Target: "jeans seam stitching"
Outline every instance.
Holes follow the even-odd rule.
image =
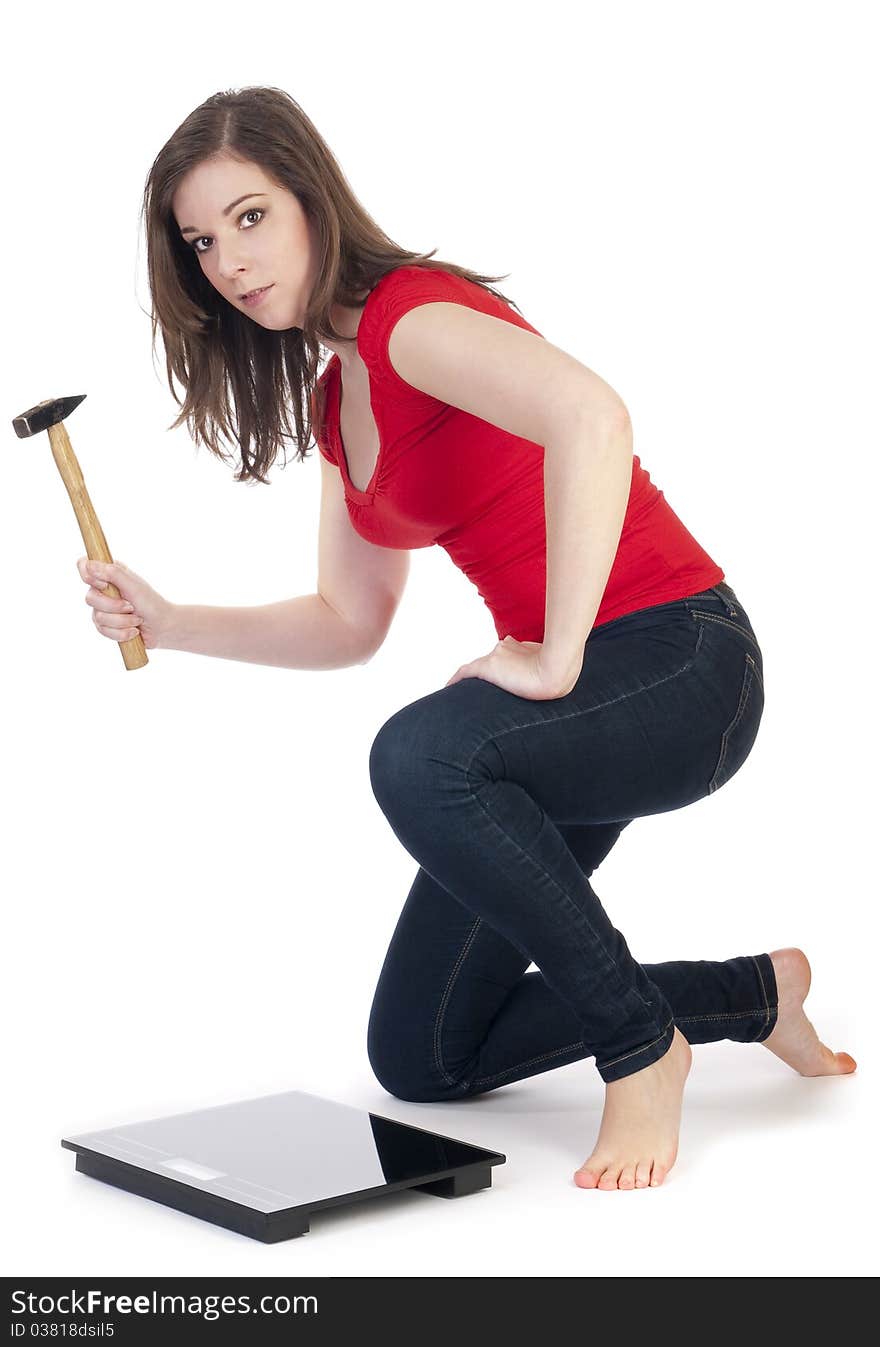
[[[579,1049],[585,1051],[583,1041],[578,1041],[524,1061],[492,1075],[473,1079],[470,1083],[470,1088],[483,1087],[513,1072],[521,1071],[542,1061]],[[767,1009],[765,1005],[752,1011],[732,1012],[706,1015],[674,1016],[675,1024],[714,1020],[748,1018],[758,1015],[766,1017]],[[614,1064],[607,1062],[606,1066]]]
[[[715,784],[723,768],[726,761],[730,738],[737,727],[743,716],[751,694],[753,680],[754,664],[748,655],[746,655],[746,667],[741,688],[739,701],[736,712],[732,720],[723,733],[719,758],[709,784],[709,790],[714,793]]]
[[[460,972],[468,952],[482,923],[482,918],[477,916],[460,951],[455,964],[451,972],[442,996],[435,1021],[433,1039],[435,1065],[447,1084],[454,1085],[458,1083],[446,1070],[443,1060],[441,1048],[441,1028],[452,987]]]
[[[607,952],[586,914],[575,905],[566,891],[554,876],[550,874],[535,856],[517,839],[512,836],[488,808],[481,798],[478,792],[474,792],[468,782],[468,787],[471,798],[479,804],[486,816],[519,851],[522,855],[534,865],[538,872],[558,890],[567,904],[573,909],[576,917],[583,920],[596,946],[604,956],[606,968],[623,984],[617,966]],[[630,991],[638,997],[644,1007],[650,1011],[652,1007],[643,998],[636,987],[628,988],[624,987],[624,991]]]
[[[493,1075],[474,1079],[471,1083],[471,1087],[476,1086],[483,1086],[513,1072],[522,1070],[534,1064],[579,1048],[582,1052],[586,1052],[582,1039],[573,1043],[527,1060]]]
[[[669,1020],[661,1033],[654,1040],[608,1062],[603,1062],[599,1068],[600,1070],[605,1070],[609,1067],[636,1055],[640,1054],[646,1051],[662,1040],[668,1031],[670,1026],[675,1023],[675,1016]]]
[[[755,967],[764,999],[766,1015],[765,1022],[761,1029],[765,1028],[770,1022],[770,1010],[769,999],[760,966],[754,955],[750,956]],[[754,1041],[757,1041],[757,1035]]]
[[[756,637],[746,629],[718,614],[710,613],[694,609],[690,609],[692,616],[702,620],[714,622],[727,627],[745,637],[759,650],[761,649]]]
[[[469,778],[473,759],[489,744],[511,733],[523,731],[544,725],[557,724],[568,719],[587,715],[655,688],[687,671],[694,663],[699,653],[703,638],[703,630],[699,629],[697,643],[693,653],[683,666],[653,683],[622,694],[618,697],[596,705],[572,711],[550,718],[545,716],[521,725],[512,726],[494,735],[490,735],[474,749],[465,767],[465,775]]]

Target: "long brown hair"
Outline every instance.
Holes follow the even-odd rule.
[[[212,94],[180,124],[155,158],[146,181],[142,214],[146,224],[148,278],[152,301],[152,347],[155,360],[157,328],[162,330],[168,386],[181,411],[168,430],[186,421],[193,439],[227,462],[231,457],[220,448],[218,434],[239,446],[241,463],[234,480],[268,482],[265,475],[284,440],[292,437],[288,411],[292,406],[298,459],[305,459],[312,444],[312,400],[319,430],[324,414],[323,385],[318,385],[321,338],[344,339],[331,325],[331,306],[357,306],[385,273],[405,264],[446,271],[475,283],[509,304],[514,303],[489,284],[507,276],[484,276],[450,262],[430,261],[434,253],[414,253],[401,248],[381,230],[355,196],[326,142],[294,99],[278,88],[255,86]],[[172,198],[182,176],[203,161],[219,155],[253,162],[296,196],[307,218],[314,226],[321,262],[302,328],[273,332],[248,319],[216,291],[202,272],[196,253],[181,239],[172,211]],[[175,377],[186,393],[182,403],[173,385]]]

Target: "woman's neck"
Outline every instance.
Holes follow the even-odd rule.
[[[355,369],[362,363],[357,348],[357,332],[365,304],[358,307],[348,307],[340,305],[332,305],[330,313],[331,320],[336,331],[342,334],[342,340],[323,341],[323,345],[337,355],[344,369]]]

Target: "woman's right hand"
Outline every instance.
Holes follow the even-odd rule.
[[[81,579],[90,586],[84,600],[93,610],[93,620],[100,634],[118,642],[127,641],[139,633],[147,650],[159,647],[170,630],[175,606],[163,598],[140,577],[118,561],[107,563],[82,557],[76,561]],[[115,586],[121,597],[112,597],[104,591],[109,581]]]

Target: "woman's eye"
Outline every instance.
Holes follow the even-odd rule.
[[[261,219],[266,212],[261,208],[250,208],[239,217],[239,222],[250,215],[258,215]],[[197,246],[206,238],[210,238],[210,236],[203,236],[193,240],[190,246],[196,253],[202,254],[208,250]]]

